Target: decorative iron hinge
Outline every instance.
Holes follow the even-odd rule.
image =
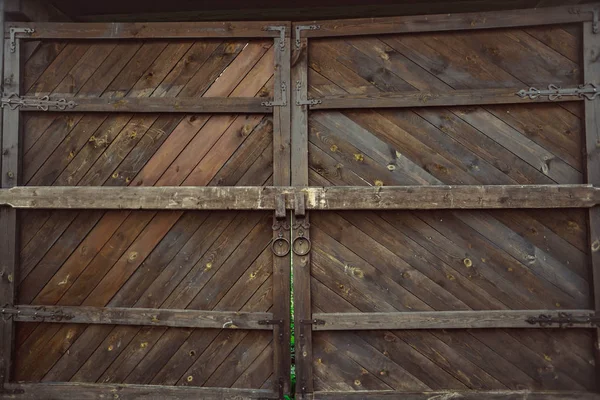
[[[271,101],[261,102],[261,105],[270,107],[275,106],[287,106],[287,86],[285,82],[282,82],[280,87],[281,91],[281,97],[279,100],[275,100]]]
[[[258,321],[259,326],[260,325],[269,325],[278,326],[279,328],[279,333],[278,338],[280,342],[283,342],[284,332],[284,320],[282,319],[274,319],[272,320],[262,320]]]
[[[315,30],[320,29],[320,25],[296,25],[295,28],[295,44],[297,49],[301,49],[301,31],[306,30]]]
[[[68,101],[65,99],[52,99],[47,95],[39,98],[35,97],[21,97],[14,93],[8,95],[4,95],[1,99],[1,108],[8,107],[13,110],[23,107],[26,108],[35,108],[42,111],[49,111],[50,109],[65,110],[68,108],[72,109],[76,107],[77,104],[72,100]]]
[[[578,15],[582,13],[587,12],[592,14],[592,30],[594,34],[596,34],[600,32],[600,9],[596,8],[594,8],[591,10],[582,11],[581,8],[575,7],[569,9],[569,13],[572,14],[576,14]]]
[[[315,105],[320,104],[323,102],[321,100],[313,99],[305,99],[307,100],[302,99],[302,83],[300,80],[296,81],[296,105],[300,106],[305,105]]]
[[[600,93],[599,86],[593,83],[586,83],[588,84],[581,85],[575,88],[562,88],[554,84],[550,84],[547,89],[542,90],[532,87],[527,90],[522,90],[517,93],[518,96],[522,98],[529,98],[534,100],[540,97],[547,97],[552,101],[556,101],[565,96],[575,96],[589,100],[595,100]]]
[[[574,325],[590,325],[600,327],[600,315],[588,314],[590,315],[579,315],[575,316],[571,314],[563,312],[559,312],[557,316],[542,314],[537,317],[531,317],[526,320],[530,325],[538,325],[542,327],[551,327],[556,325],[560,328],[570,327]]]
[[[11,27],[9,33],[10,31],[10,50],[13,54],[16,50],[16,35],[19,34],[33,34],[36,30],[32,28],[25,28]]]
[[[285,48],[285,40],[286,26],[267,26],[263,29],[266,31],[279,31],[280,37],[280,44],[279,42],[280,49],[282,52]]]
[[[0,313],[3,320],[7,321],[19,317],[23,317],[30,321],[37,321],[41,322],[50,321],[59,321],[70,320],[74,318],[74,315],[66,313],[63,311],[48,311],[42,306],[39,307],[22,309],[15,307],[4,307],[0,309]]]

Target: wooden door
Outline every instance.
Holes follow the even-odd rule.
[[[597,209],[523,209],[517,203],[500,210],[458,210],[452,194],[425,199],[412,210],[383,211],[365,206],[372,198],[347,203],[346,211],[314,211],[294,223],[293,237],[308,237],[313,247],[308,255],[293,255],[296,341],[297,396],[328,399],[520,399],[597,398],[596,335],[588,317],[599,304],[592,280],[597,277]],[[299,23],[294,27],[301,35],[293,56],[292,80],[297,86],[292,114],[292,184],[314,187],[365,186],[379,187],[457,185],[542,185],[598,183],[598,132],[594,86],[585,86],[591,95],[552,96],[555,90],[597,82],[596,65],[599,37],[585,8],[548,10]],[[585,15],[588,22],[567,24],[574,15]],[[470,200],[485,202],[485,196],[473,189]],[[581,317],[578,323],[569,324],[575,314]],[[551,208],[554,198],[544,199]],[[417,187],[406,193],[420,193]]]
[[[97,398],[108,394],[117,398],[278,398],[289,389],[289,254],[273,255],[272,237],[289,237],[285,213],[281,222],[270,211],[219,210],[206,211],[114,210],[33,210],[21,212],[13,228],[20,233],[12,276],[20,315],[5,315],[6,323],[16,327],[10,382],[19,382],[9,393],[32,398]],[[231,24],[30,24],[13,43],[6,40],[6,76],[15,100],[26,99],[27,104],[6,103],[5,119],[14,118],[14,123],[4,125],[4,141],[20,139],[22,170],[11,151],[4,154],[6,186],[111,187],[158,187],[289,186],[289,112],[272,104],[288,103],[285,85],[289,86],[289,28],[284,22]],[[9,218],[16,210],[3,209]],[[274,220],[283,227],[274,230]]]

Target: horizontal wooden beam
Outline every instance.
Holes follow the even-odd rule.
[[[273,320],[272,313],[248,312],[236,312],[214,311],[125,308],[79,307],[57,306],[38,306],[22,305],[16,307],[17,313],[10,311],[4,314],[5,318],[12,315],[16,321],[23,322],[58,322],[82,324],[98,324],[144,326],[155,326],[189,328],[240,329],[257,330],[272,330],[274,326],[259,323],[259,321]]]
[[[25,97],[20,99],[11,99],[13,106],[22,101],[18,106],[21,111],[41,111],[47,106],[49,111],[58,112],[98,112],[109,113],[113,112],[124,113],[130,112],[139,113],[272,113],[273,107],[263,104],[271,100],[263,98],[233,98],[211,97],[189,98],[122,98],[118,99],[100,98],[51,98],[47,100],[42,100],[35,98]]]
[[[485,89],[483,90],[459,90],[448,92],[430,92],[424,91],[397,93],[384,93],[369,95],[347,95],[329,96],[313,99],[321,102],[310,106],[311,109],[346,109],[369,108],[391,108],[457,106],[534,103],[549,102],[557,102],[547,97],[539,97],[535,99],[528,97],[523,98],[517,95],[517,90],[511,89]],[[583,101],[583,97],[573,96],[560,97],[560,101]]]
[[[594,310],[529,310],[525,311],[505,310],[492,310],[488,311],[448,311],[414,312],[366,313],[321,313],[313,314],[313,319],[319,322],[312,325],[313,330],[318,331],[353,330],[407,330],[430,329],[474,329],[497,328],[559,328],[558,318],[569,316],[574,320],[584,321],[594,315]],[[572,324],[572,328],[594,328],[594,324],[590,322]],[[537,323],[538,319],[545,323]]]
[[[251,399],[278,399],[279,395],[269,390],[222,388],[209,388],[189,386],[130,385],[122,384],[98,384],[74,383],[17,383],[7,384],[4,391],[5,394],[0,394],[0,399],[13,399],[32,400],[47,399],[80,400],[115,399],[124,400],[139,400],[143,399],[154,400],[228,400]]]
[[[265,29],[269,26],[289,26],[288,22],[270,21],[254,21],[250,22],[238,21],[230,22],[159,22],[137,23],[16,23],[7,24],[5,34],[6,39],[10,37],[10,27],[34,29],[32,33],[17,33],[16,37],[23,39],[155,39],[192,39],[215,38],[237,38],[280,37],[280,31]],[[289,28],[285,34],[289,36]]]
[[[589,392],[570,392],[566,391],[562,392],[555,391],[551,392],[533,391],[451,391],[421,392],[417,393],[413,392],[385,391],[355,391],[351,392],[316,392],[312,395],[312,399],[317,400],[368,400],[372,399],[395,400],[439,400],[445,399],[460,400],[567,400],[600,400],[600,394]]]
[[[302,30],[301,37],[307,37],[311,38],[322,37],[378,35],[385,34],[470,30],[519,27],[529,26],[579,23],[593,20],[593,14],[599,6],[598,4],[586,4],[584,5],[499,11],[474,13],[425,15],[376,18],[348,19],[321,21],[311,21],[297,22],[294,26],[318,25],[318,29]]]
[[[600,189],[591,185],[499,185],[495,186],[422,186],[294,188],[290,187],[76,187],[16,187],[8,189],[0,189],[0,205],[24,209],[120,209],[181,210],[276,210],[276,196],[284,196],[286,209],[294,209],[296,193],[306,195],[306,210],[335,210],[458,209],[501,209],[590,208],[600,203]]]

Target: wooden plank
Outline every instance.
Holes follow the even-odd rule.
[[[319,25],[318,29],[301,31],[301,37],[311,38],[362,35],[374,35],[425,32],[432,32],[487,29],[577,23],[591,21],[592,13],[597,6],[592,3],[575,7],[560,7],[475,13],[408,16],[379,18],[375,19],[371,18],[319,21],[310,21],[298,22],[293,26]]]
[[[122,209],[181,210],[276,210],[275,197],[285,195],[286,209],[294,209],[296,192],[306,194],[306,210],[355,210],[366,209],[389,210],[401,209],[418,210],[451,209],[544,209],[567,208],[589,208],[600,204],[600,188],[590,185],[501,185],[477,186],[473,185],[455,186],[441,185],[437,186],[342,187],[317,187],[303,188],[281,187],[136,187],[26,187],[22,186],[0,190],[0,205],[26,209]]]
[[[0,304],[9,306],[13,306],[16,295],[16,277],[19,267],[19,246],[18,211],[13,209],[0,208]],[[20,114],[17,110],[3,109],[1,165],[1,188],[11,188],[20,183],[21,171]],[[7,41],[2,54],[4,58],[4,90],[20,94],[21,83],[21,43],[17,40],[15,52],[11,52]],[[0,338],[0,384],[3,385],[11,379],[11,371],[14,342],[14,325],[12,321],[3,320],[1,325]],[[3,9],[4,5],[2,4],[0,11],[4,17]]]
[[[577,400],[596,400],[600,399],[600,394],[588,392],[548,392],[516,391],[472,391],[466,392],[454,391],[422,392],[422,393],[390,391],[370,391],[368,392],[316,392],[313,396],[313,400],[361,400],[365,399],[414,400],[450,399],[465,400],[477,400],[481,399],[488,400],[562,400],[566,399]]]
[[[274,319],[271,313],[184,310],[151,309],[145,308],[94,307],[42,306],[20,305],[15,307],[20,313],[16,315],[15,320],[25,322],[37,322],[41,318],[35,316],[36,311],[40,316],[51,314],[64,315],[64,318],[47,318],[46,321],[82,324],[156,326],[188,328],[240,329],[263,330],[272,330],[271,325],[259,324],[259,321]]]
[[[273,112],[273,107],[263,105],[265,99],[256,97],[252,98],[222,98],[218,97],[182,98],[154,97],[151,98],[50,98],[51,101],[63,100],[67,103],[60,106],[62,107],[51,106],[49,111],[58,112],[96,112],[109,113],[113,112],[122,113],[237,113],[269,113]],[[31,105],[20,106],[20,111],[40,111],[39,107]],[[24,99],[36,101],[36,98],[25,97]],[[73,101],[72,107],[66,105]]]
[[[297,377],[296,392],[303,399],[305,394],[313,392],[313,364],[312,333],[310,327],[305,323],[311,319],[312,310],[311,293],[311,255],[309,251],[307,255],[292,255],[292,264],[294,288],[294,316],[296,337],[295,348],[296,373]],[[302,39],[300,48],[295,48],[293,56],[292,81],[295,85],[292,97],[292,186],[297,187],[305,187],[309,185],[308,174],[309,169],[308,152],[308,107],[301,102],[307,99],[308,73],[308,47],[307,39]],[[305,203],[303,215],[295,214],[292,232],[292,243],[310,241],[310,213],[306,212],[306,205]]]
[[[269,21],[255,21],[249,22],[234,21],[230,22],[177,22],[133,23],[27,23],[10,24],[10,27],[35,29],[32,34],[17,34],[17,38],[32,39],[156,39],[191,39],[214,38],[270,38],[279,37],[279,32],[264,29],[268,26],[285,25],[285,22]],[[5,31],[5,38],[9,38],[9,32],[8,27]]]
[[[159,400],[165,399],[178,400],[193,400],[197,399],[210,400],[260,399],[277,399],[278,395],[270,390],[258,389],[210,388],[187,386],[131,385],[71,383],[34,383],[32,384],[11,384],[6,388],[17,392],[17,396],[9,394],[0,395],[0,398],[6,399],[13,398],[25,399],[58,398],[68,400],[94,400],[102,398],[118,398],[124,400],[140,399]]]
[[[310,108],[315,110],[326,109],[385,108],[431,107],[448,106],[460,106],[506,104],[520,104],[554,102],[547,97],[540,97],[536,99],[524,98],[517,95],[517,90],[509,89],[483,89],[481,90],[460,90],[445,92],[435,92],[425,91],[390,93],[382,93],[359,95],[347,95],[327,96],[315,99],[320,101],[320,104],[311,105]],[[582,97],[573,96],[561,98],[561,101],[583,101]]]
[[[428,329],[476,329],[491,328],[495,329],[504,328],[557,328],[559,325],[543,326],[527,322],[527,318],[536,318],[542,315],[548,315],[552,317],[559,317],[559,312],[554,310],[535,310],[519,311],[492,310],[488,311],[450,311],[370,313],[313,313],[313,319],[323,321],[324,323],[312,324],[313,330],[318,331],[349,330],[405,330]],[[564,310],[563,312],[578,317],[586,318],[594,314],[594,310]],[[590,323],[574,325],[570,328],[591,328],[596,325]]]
[[[274,41],[275,56],[274,63],[274,81],[275,99],[284,106],[276,106],[273,111],[273,186],[290,186],[291,180],[290,150],[291,132],[290,127],[291,113],[290,78],[291,56],[290,37],[282,39],[277,37]],[[290,374],[291,356],[290,346],[291,326],[290,305],[291,300],[290,292],[291,256],[279,257],[273,253],[273,298],[277,299],[272,306],[275,319],[283,321],[283,325],[274,325],[273,349],[273,361],[276,391],[282,390],[286,394],[291,392]],[[289,226],[290,219],[283,203],[280,208],[275,210],[272,224],[283,223]],[[281,233],[289,240],[290,230],[282,229],[273,231],[273,240],[278,240]],[[285,27],[288,35],[291,27],[289,23]]]
[[[586,168],[586,174],[587,182],[591,184],[600,184],[600,104],[593,102],[586,102],[585,106]],[[593,282],[592,287],[595,311],[600,311],[600,207],[595,207],[589,210],[589,226],[590,264],[592,271]],[[584,59],[584,79],[600,79],[600,66],[597,61],[600,56],[600,43],[597,36],[587,31],[591,28],[591,23],[585,23],[583,37]],[[600,386],[600,329],[596,329],[595,348],[597,380]]]

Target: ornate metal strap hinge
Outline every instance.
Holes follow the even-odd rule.
[[[33,308],[29,307],[22,309],[18,307],[4,307],[0,309],[0,313],[4,321],[20,318],[26,321],[49,322],[64,321],[73,320],[74,315],[66,313],[63,311],[48,311],[42,306]]]
[[[518,96],[522,98],[529,98],[533,100],[543,97],[547,97],[552,101],[556,101],[568,96],[574,96],[586,99],[591,101],[596,99],[600,93],[599,86],[593,83],[586,83],[588,84],[581,85],[575,88],[562,88],[554,84],[550,84],[547,89],[542,90],[532,87],[527,90],[522,90],[517,93]]]
[[[278,31],[280,36],[280,40],[279,47],[282,52],[285,48],[286,41],[285,38],[286,30],[286,26],[267,26],[263,29],[266,31]]]
[[[571,14],[575,14],[579,15],[579,14],[587,12],[592,14],[592,30],[594,34],[596,34],[600,32],[600,9],[596,8],[591,9],[593,10],[588,10],[582,11],[581,8],[575,7],[569,9],[569,13]]]
[[[273,106],[283,106],[283,107],[287,106],[287,86],[285,82],[282,82],[280,87],[281,91],[280,93],[281,98],[279,100],[275,100],[271,101],[261,102],[261,105],[266,106],[272,107]]]
[[[305,99],[307,100],[302,99],[302,82],[300,81],[296,81],[296,105],[300,106],[305,105],[315,105],[320,104],[323,102],[321,100],[313,99]]]
[[[57,110],[66,110],[67,108],[71,109],[75,108],[77,104],[73,100],[68,101],[65,99],[52,99],[48,96],[39,97],[21,97],[14,93],[8,95],[4,95],[1,99],[1,107],[3,108],[8,107],[13,110],[20,108],[35,109],[42,111]]]
[[[11,27],[9,31],[10,33],[10,50],[13,54],[16,50],[16,44],[17,34],[25,34],[29,35],[34,34],[35,30],[31,28],[25,28]]]
[[[538,325],[541,327],[553,327],[557,326],[560,328],[567,328],[576,325],[588,325],[600,327],[600,315],[591,314],[587,315],[577,315],[561,312],[555,315],[542,314],[536,317],[531,317],[526,320],[530,325]]]
[[[304,30],[315,30],[320,29],[320,25],[296,25],[295,28],[295,45],[297,49],[301,49],[301,32]]]

